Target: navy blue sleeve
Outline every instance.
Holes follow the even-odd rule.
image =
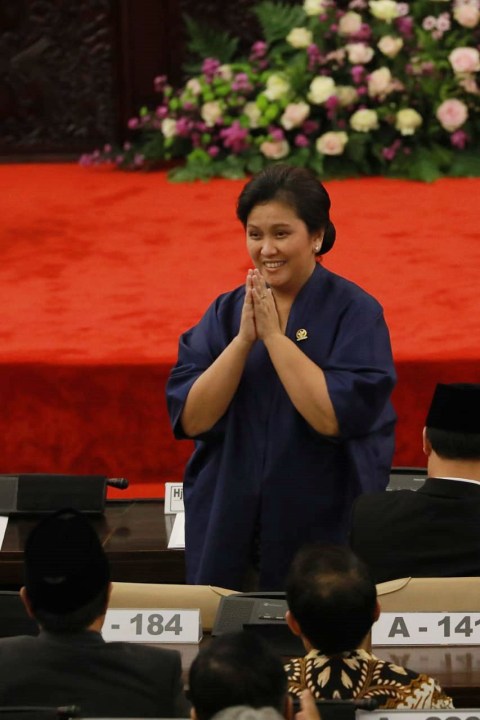
[[[238,328],[238,322],[235,322],[236,308],[235,298],[241,299],[238,294],[229,293],[221,296],[210,306],[198,324],[184,333],[180,337],[177,363],[172,370],[166,386],[167,406],[174,435],[178,439],[188,438],[181,424],[181,416],[189,391],[196,380],[214,361],[221,353],[233,338]],[[223,431],[224,422],[222,417],[208,432],[196,438],[201,440],[207,437],[211,437]]]
[[[340,331],[330,356],[328,366],[324,368],[329,394],[335,410],[342,438],[358,437],[370,433],[386,421],[383,412],[387,406],[396,378],[388,329],[381,308],[372,313],[370,308],[356,306],[353,312],[345,315],[340,326]]]

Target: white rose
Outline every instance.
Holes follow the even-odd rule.
[[[350,119],[350,124],[353,129],[358,132],[367,132],[378,128],[378,116],[375,110],[367,109],[362,109],[355,112]]]
[[[417,128],[421,126],[423,122],[421,115],[415,110],[411,108],[406,108],[397,112],[395,126],[397,130],[399,130],[400,134],[405,136],[414,134]]]
[[[165,138],[172,138],[177,134],[176,129],[176,121],[171,118],[165,118],[161,123],[161,130]]]
[[[348,54],[348,59],[351,64],[365,64],[369,62],[373,58],[374,52],[373,48],[370,47],[363,43],[350,43],[346,45],[346,49]]]
[[[325,155],[339,155],[343,154],[345,146],[348,140],[347,133],[339,131],[337,132],[332,131],[325,133],[318,138],[316,142],[316,148],[319,153]]]
[[[285,139],[280,141],[264,141],[260,146],[260,150],[265,157],[276,160],[281,159],[285,157],[289,154],[290,150],[289,144]]]
[[[477,26],[480,20],[480,9],[474,5],[466,4],[460,4],[454,10],[453,15],[456,21],[462,26],[468,28],[473,28]]]
[[[319,15],[326,8],[327,2],[326,0],[304,0],[303,8],[306,15],[311,16]]]
[[[306,28],[302,27],[298,27],[292,29],[286,37],[286,41],[295,48],[305,48],[312,44],[313,39],[313,35],[311,31]]]
[[[470,47],[456,47],[449,55],[449,60],[455,73],[473,73],[480,70],[480,53],[476,48]]]
[[[233,72],[231,66],[228,64],[223,64],[221,65],[220,65],[217,71],[218,75],[223,79],[227,81],[231,80],[233,76]]]
[[[361,28],[362,24],[362,19],[361,15],[351,10],[341,17],[338,24],[338,31],[340,35],[346,36],[355,34],[359,32]]]
[[[390,23],[393,20],[399,16],[396,0],[370,0],[369,3],[370,11],[373,16],[379,19]]]
[[[386,35],[381,38],[377,44],[377,46],[383,54],[387,57],[392,58],[396,57],[396,56],[403,46],[403,38]]]
[[[392,81],[392,76],[390,71],[387,67],[382,67],[372,72],[368,78],[368,93],[370,97],[385,95],[389,92]]]
[[[266,85],[265,96],[270,100],[274,101],[282,98],[288,93],[290,89],[290,85],[287,79],[281,75],[277,74],[272,74],[267,80]]]
[[[335,84],[332,78],[325,76],[319,76],[314,78],[310,84],[310,89],[307,97],[313,104],[322,104],[330,97],[336,94]]]
[[[287,105],[283,114],[280,119],[282,126],[287,130],[300,126],[310,114],[310,106],[304,102],[299,102],[297,103],[291,103]]]
[[[221,117],[222,113],[222,109],[220,103],[217,101],[209,101],[204,104],[201,109],[200,113],[202,118],[205,122],[207,126],[211,127],[215,125],[216,121]]]
[[[243,109],[244,114],[249,118],[249,124],[250,128],[256,128],[259,126],[259,122],[262,116],[262,112],[255,102],[247,102]]]
[[[202,87],[200,81],[196,78],[192,78],[186,82],[186,89],[190,91],[193,95],[198,96],[202,91]]]
[[[336,86],[336,94],[338,99],[341,106],[344,107],[354,104],[358,99],[358,93],[355,87],[351,86]]]

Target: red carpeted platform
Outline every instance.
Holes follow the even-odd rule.
[[[234,217],[235,200],[244,182],[216,180],[206,184],[170,184],[163,173],[123,173],[106,168],[86,169],[73,165],[25,165],[0,165],[1,228],[0,233],[0,472],[36,472],[102,473],[130,478],[129,496],[162,496],[164,480],[179,480],[191,444],[173,440],[165,411],[164,382],[176,357],[178,335],[197,320],[214,296],[243,282],[249,264],[241,226]],[[338,234],[337,246],[325,259],[326,266],[362,285],[382,302],[390,328],[399,379],[394,399],[398,417],[396,464],[423,464],[420,434],[432,391],[436,381],[480,381],[480,302],[479,298],[480,234],[478,227],[479,179],[441,180],[431,185],[375,178],[328,182]]]

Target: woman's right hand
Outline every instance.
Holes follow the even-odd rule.
[[[255,316],[253,298],[253,270],[250,269],[247,274],[245,289],[245,298],[241,316],[239,332],[237,338],[250,345],[252,345],[257,339],[257,334],[255,322]]]

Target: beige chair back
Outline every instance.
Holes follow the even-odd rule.
[[[383,612],[475,612],[480,611],[480,577],[417,578],[409,577],[377,584],[378,599]]]
[[[203,630],[208,632],[212,629],[220,599],[237,591],[230,590],[213,586],[203,586],[164,584],[130,583],[126,582],[112,582],[113,587],[109,608],[165,608],[200,609]]]

